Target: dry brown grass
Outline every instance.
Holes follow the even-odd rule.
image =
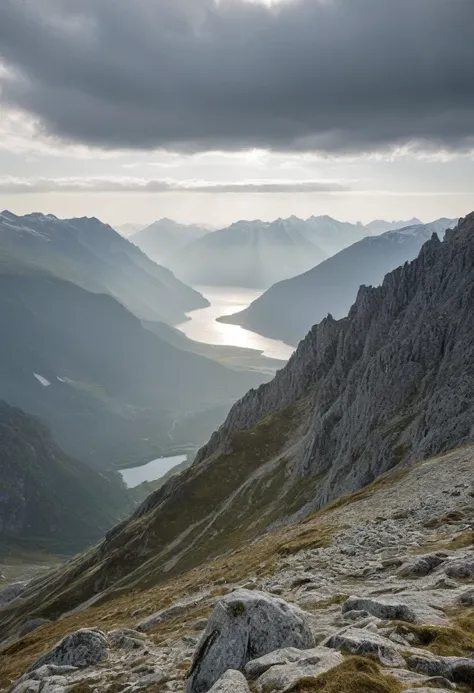
[[[436,655],[447,656],[461,656],[471,655],[474,651],[474,620],[472,612],[461,615],[452,619],[452,625],[447,626],[435,625],[428,625],[408,624],[404,622],[398,622],[398,629],[402,635],[410,633],[416,636],[416,645],[426,649]]]
[[[402,685],[393,677],[384,675],[376,663],[370,659],[352,656],[347,658],[340,665],[317,677],[305,677],[289,690],[289,693],[401,693]]]

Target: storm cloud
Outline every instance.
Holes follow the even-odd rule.
[[[257,148],[335,153],[369,151],[415,142],[421,146],[463,150],[474,148],[474,0],[288,0],[270,7],[241,0],[57,0],[2,0],[0,7],[0,56],[6,70],[0,71],[1,103],[30,113],[47,133],[73,141],[109,148],[159,148],[187,152]]]
[[[156,193],[170,192],[225,193],[310,193],[346,192],[352,189],[343,183],[328,181],[264,181],[213,183],[193,181],[179,181],[163,179],[115,178],[45,178],[27,179],[6,177],[0,179],[0,192],[5,194],[67,192],[92,193],[115,192]]]

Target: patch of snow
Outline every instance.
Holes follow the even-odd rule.
[[[36,373],[33,373],[34,377],[45,387],[47,387],[51,385],[50,381],[47,380],[47,379],[40,375]]]

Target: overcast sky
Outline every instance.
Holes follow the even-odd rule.
[[[19,213],[42,211],[64,216],[95,215],[111,223],[148,222],[166,215],[184,222],[204,222],[220,226],[240,218],[274,219],[279,216],[326,214],[349,220],[456,217],[474,209],[474,0],[281,0],[275,3],[234,0],[0,0],[0,206]]]

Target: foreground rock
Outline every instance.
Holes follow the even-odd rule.
[[[443,677],[458,684],[466,684],[474,689],[474,660],[466,657],[438,657],[417,655],[413,655],[408,660],[408,666],[416,671],[432,677]]]
[[[49,664],[60,666],[71,666],[80,668],[94,665],[103,660],[107,657],[108,649],[107,639],[104,634],[97,630],[81,629],[70,634],[58,643],[53,649],[46,653],[34,662],[27,670],[29,672]]]
[[[306,618],[305,612],[283,600],[272,597],[262,592],[243,590],[232,593],[223,599],[215,606],[193,660],[186,693],[206,693],[228,669],[242,670],[249,661],[281,648],[290,647],[305,649],[313,646],[314,640]]]
[[[364,611],[378,618],[388,620],[400,620],[410,622],[416,621],[416,615],[413,609],[407,604],[392,598],[392,599],[371,598],[351,597],[341,605],[342,614],[353,611]]]
[[[314,678],[337,666],[343,662],[344,658],[340,653],[324,647],[312,649],[306,658],[302,657],[300,661],[285,665],[277,665],[273,666],[260,676],[256,685],[257,690],[261,693],[268,693],[271,691],[286,691],[292,688],[303,679]]]
[[[208,693],[249,693],[249,687],[245,678],[241,672],[230,669],[221,676],[217,682],[212,687]]]
[[[398,651],[394,643],[387,638],[381,636],[363,629],[351,629],[353,628],[337,633],[329,638],[324,644],[328,647],[347,652],[354,655],[365,656],[376,656],[380,663],[386,666],[398,667],[405,665],[405,661]]]

